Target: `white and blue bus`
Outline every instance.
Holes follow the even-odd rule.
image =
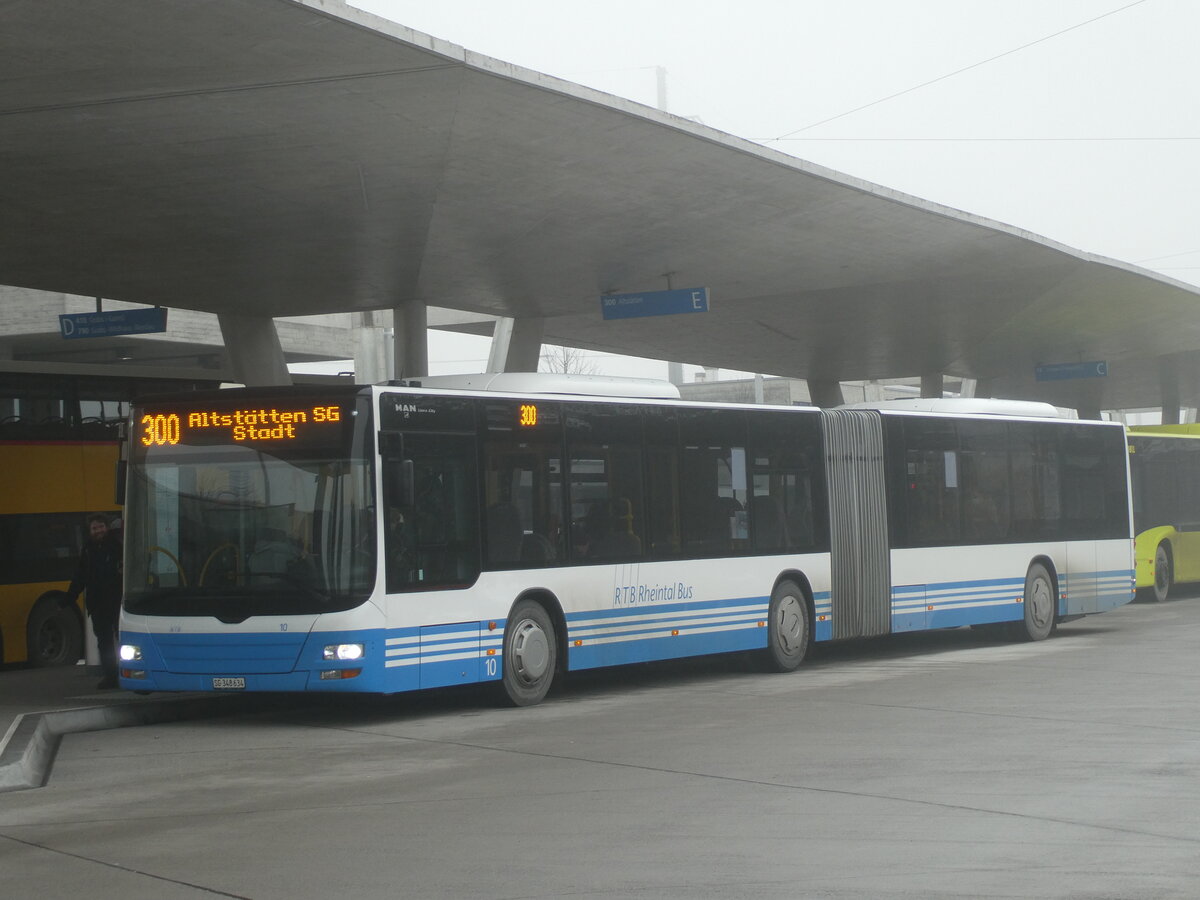
[[[989,625],[1022,639],[1043,640],[1060,621],[1115,608],[1133,598],[1132,534],[1125,431],[1117,424],[1057,419],[1052,407],[1018,406],[1014,415],[874,408],[829,410],[699,403],[668,399],[433,389],[428,385],[223,390],[140,405],[133,411],[125,514],[126,584],[121,626],[121,686],[136,691],[402,691],[492,681],[514,705],[538,703],[558,673],[627,663],[750,650],[770,669],[787,672],[799,666],[812,642],[966,625]]]

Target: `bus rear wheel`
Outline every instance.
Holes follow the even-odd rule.
[[[768,671],[787,672],[795,670],[803,661],[811,640],[809,603],[801,587],[792,582],[786,581],[780,583],[772,593],[768,614],[768,645],[762,656],[765,667]]]
[[[30,615],[27,625],[27,655],[29,663],[36,667],[72,665],[81,657],[83,648],[83,635],[82,624],[74,609],[53,598],[45,598],[36,605]]]
[[[1153,599],[1158,602],[1164,602],[1168,600],[1173,586],[1173,567],[1171,554],[1166,543],[1159,543],[1156,549],[1154,568],[1154,582],[1152,592]]]
[[[515,604],[508,618],[504,633],[502,686],[505,696],[515,706],[528,706],[537,704],[544,698],[552,683],[557,665],[557,639],[550,617],[541,605],[531,600],[523,600]]]
[[[1040,641],[1048,637],[1054,629],[1056,610],[1054,583],[1046,567],[1040,563],[1033,563],[1028,570],[1025,582],[1023,602],[1023,621],[1013,624],[1013,635],[1017,640]]]

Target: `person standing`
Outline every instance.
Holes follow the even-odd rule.
[[[81,592],[85,592],[85,607],[97,639],[102,671],[102,679],[97,687],[101,689],[118,687],[116,649],[118,624],[122,591],[122,545],[116,534],[110,531],[107,517],[102,514],[93,514],[88,517],[89,536],[81,552],[78,565],[67,592],[73,603]]]

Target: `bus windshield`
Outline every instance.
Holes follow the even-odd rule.
[[[300,413],[245,407],[203,412],[217,422],[234,417],[252,423],[239,428],[212,426],[190,414],[195,428],[188,429],[188,411],[139,411],[135,415],[135,431],[127,494],[125,605],[131,614],[213,616],[225,622],[240,622],[252,616],[326,612],[360,605],[373,587],[375,568],[375,519],[372,468],[364,452],[350,450],[356,445],[352,406],[319,405],[318,410],[338,410],[338,417],[326,429],[308,428],[308,434],[290,421],[295,438],[279,438],[281,426],[270,421],[269,415],[295,417]],[[139,431],[139,412],[148,424]]]

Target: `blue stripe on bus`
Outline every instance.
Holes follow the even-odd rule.
[[[758,596],[707,601],[640,605],[567,614],[569,666],[572,670],[760,648],[766,646],[766,619],[770,598]]]
[[[769,598],[759,596],[747,598],[733,598],[720,600],[672,602],[661,603],[653,602],[625,605],[618,607],[568,613],[566,617],[569,624],[574,619],[619,618],[642,614],[671,614],[679,611],[698,612],[735,606],[764,605]]]
[[[897,632],[1021,620],[1024,616],[1023,603],[1024,579],[1004,578],[892,586],[892,631]],[[1059,576],[1060,593],[1070,597],[1073,592],[1088,593],[1085,613],[1106,611],[1127,602],[1131,596],[1132,569],[1064,574]],[[1061,596],[1057,603],[1060,613],[1064,611]]]
[[[948,590],[965,587],[969,588],[996,587],[1015,585],[1023,586],[1024,578],[998,578],[994,579],[984,579],[936,583],[929,585],[924,584],[906,585],[897,585],[892,588],[893,594],[914,591],[921,591],[931,588],[938,590]]]
[[[427,626],[312,633],[158,634],[122,633],[122,642],[140,645],[147,679],[121,679],[125,688],[189,691],[213,690],[213,678],[245,678],[246,690],[399,692],[437,686],[499,680],[505,620],[492,620]],[[762,648],[766,646],[769,597],[757,596],[716,600],[641,605],[569,613],[567,657],[571,670],[620,664]],[[895,586],[891,588],[892,632],[1021,620],[1023,579],[1002,578]],[[1086,612],[1104,611],[1129,602],[1134,582],[1133,569],[1060,575],[1061,593],[1090,591]],[[833,609],[830,591],[814,592],[814,640],[831,641]],[[354,662],[322,659],[325,645],[360,641],[367,648],[364,660]],[[320,672],[359,667],[360,675],[350,679],[320,679]]]

